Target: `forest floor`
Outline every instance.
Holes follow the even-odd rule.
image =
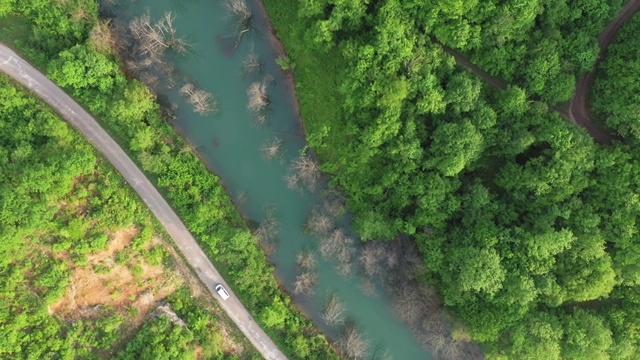
[[[607,144],[611,143],[614,137],[598,125],[591,120],[587,106],[587,96],[593,80],[593,72],[586,72],[579,80],[576,86],[576,90],[569,105],[569,113],[573,121],[586,129],[596,141],[603,144]],[[622,9],[617,17],[611,22],[607,26],[598,38],[598,43],[600,50],[598,58],[601,58],[611,42],[619,28],[634,14],[640,9],[640,0],[630,0]]]

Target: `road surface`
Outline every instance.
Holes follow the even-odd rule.
[[[587,108],[586,101],[593,78],[593,72],[587,72],[582,75],[578,81],[574,95],[571,100],[569,107],[569,113],[574,122],[586,128],[596,141],[600,143],[607,144],[611,143],[614,137],[603,129],[591,121]],[[598,44],[600,49],[598,59],[602,56],[612,41],[615,34],[622,25],[636,12],[640,9],[640,0],[630,0],[621,10],[618,16],[612,21],[607,26],[598,38]]]
[[[153,185],[121,148],[98,123],[95,119],[57,86],[5,45],[0,44],[0,70],[22,84],[52,107],[81,132],[111,163],[119,171],[138,194],[164,227],[193,269],[230,317],[262,355],[266,359],[280,360],[286,358],[264,331],[255,323],[246,309],[233,293],[224,280],[198,245],[195,239],[180,219]],[[223,284],[232,296],[223,302],[213,288],[218,284]]]
[[[591,121],[587,108],[586,100],[593,78],[593,72],[585,72],[577,82],[576,89],[568,108],[552,107],[549,109],[585,128],[595,141],[602,144],[609,144],[616,138],[598,125]],[[640,9],[640,0],[630,0],[621,10],[618,16],[610,22],[598,38],[598,44],[600,49],[598,57],[602,56],[613,39],[614,35],[627,20]],[[487,83],[493,87],[500,90],[505,90],[508,84],[502,80],[485,72],[459,52],[441,43],[432,36],[431,40],[441,45],[446,52],[453,56],[458,64],[468,69]]]
[[[508,88],[509,84],[503,80],[484,71],[458,51],[441,43],[434,37],[432,37],[432,41],[440,45],[444,51],[454,57],[457,64],[467,69],[480,78],[495,89],[504,91]],[[549,108],[549,110],[557,113],[564,118],[569,120],[573,120],[567,109],[560,108],[555,106]],[[532,96],[530,100],[540,101],[538,97]]]

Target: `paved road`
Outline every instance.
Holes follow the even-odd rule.
[[[585,72],[578,81],[574,95],[571,100],[569,107],[569,113],[574,122],[586,128],[596,141],[600,143],[607,144],[611,143],[614,137],[606,131],[591,121],[587,108],[587,98],[593,79],[593,72]],[[615,34],[622,25],[635,13],[640,9],[640,0],[630,0],[621,10],[618,16],[612,21],[607,26],[598,38],[598,44],[600,48],[598,57],[601,58],[609,45],[612,41]]]
[[[96,120],[50,80],[4,45],[0,44],[0,70],[21,83],[47,103],[88,138],[91,143],[105,156],[135,190],[171,236],[182,253],[202,281],[234,322],[266,359],[286,359],[266,333],[255,323],[242,303],[236,298],[183,223],[154,186],[120,147],[97,122]],[[228,300],[222,301],[213,288],[220,283],[224,284],[231,296]]]

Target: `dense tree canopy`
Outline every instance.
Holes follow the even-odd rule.
[[[640,30],[640,17],[634,15],[619,31],[616,35],[614,41],[607,49],[605,56],[598,66],[595,81],[592,88],[591,96],[593,108],[600,120],[624,138],[636,142],[640,137],[640,84],[636,81],[640,71],[640,61],[638,55],[640,51],[640,42],[637,35]]]
[[[294,63],[319,66],[299,73],[301,108],[311,144],[334,185],[346,193],[348,207],[354,212],[355,224],[363,240],[391,239],[400,234],[413,236],[422,251],[429,281],[437,286],[444,302],[467,326],[473,339],[483,343],[486,353],[496,358],[529,359],[552,358],[632,358],[640,349],[640,337],[630,329],[638,326],[638,254],[638,197],[640,157],[630,145],[600,146],[585,131],[550,111],[550,106],[568,101],[574,90],[576,77],[593,68],[598,53],[597,36],[622,8],[621,0],[581,1],[417,1],[305,0],[297,7],[272,0],[265,1]],[[634,67],[637,46],[624,47],[622,41],[612,52],[623,55],[609,62],[627,68]],[[490,79],[491,87],[480,72],[457,65],[452,48],[498,79]],[[633,89],[625,99],[602,100],[601,108],[610,111],[612,102],[630,111],[635,106]],[[317,98],[341,109],[326,118]],[[608,65],[609,76],[638,78],[614,67]],[[315,58],[319,58],[337,70],[329,80],[326,71]],[[294,38],[303,36],[317,47],[302,47]],[[632,120],[617,128],[632,134]]]

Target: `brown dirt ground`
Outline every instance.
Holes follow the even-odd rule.
[[[130,263],[138,263],[143,270],[139,276],[134,275],[128,266],[115,264],[116,253],[128,247],[139,231],[132,224],[109,235],[109,242],[105,250],[87,256],[87,265],[76,265],[71,262],[70,257],[64,252],[55,253],[56,258],[68,263],[71,271],[70,282],[66,293],[54,304],[49,307],[49,312],[64,321],[71,321],[101,317],[99,309],[104,306],[113,307],[117,313],[125,314],[129,308],[137,309],[137,315],[133,316],[129,313],[125,315],[132,333],[123,335],[125,338],[132,336],[136,329],[141,326],[148,314],[154,310],[157,302],[169,295],[184,283],[189,287],[194,297],[201,298],[210,312],[219,313],[212,305],[210,296],[173,247],[167,246],[159,238],[154,238],[147,246],[162,246],[175,260],[175,269],[169,269],[162,266],[153,266],[146,263],[141,255],[134,256]],[[226,323],[220,322],[218,326],[222,341],[222,350],[228,354],[241,354],[245,351],[244,344],[234,341],[234,330],[229,328]],[[110,273],[102,274],[95,270],[97,265],[110,267]],[[196,349],[195,354],[197,359],[203,358],[202,349]]]
[[[154,266],[147,264],[141,256],[134,257],[132,262],[140,265],[142,272],[139,276],[134,275],[128,266],[116,264],[114,260],[116,254],[130,244],[132,239],[137,235],[138,230],[133,226],[119,230],[110,235],[108,246],[105,250],[87,256],[88,264],[78,266],[70,264],[71,273],[69,286],[67,291],[58,302],[50,306],[50,312],[63,319],[72,320],[95,317],[100,306],[109,306],[115,308],[117,312],[123,312],[132,307],[138,310],[137,316],[131,321],[137,325],[141,324],[149,310],[153,307],[155,302],[165,297],[174,291],[179,282],[176,277],[169,273],[161,266]],[[96,272],[96,266],[107,266],[111,270],[107,273],[103,274]]]

